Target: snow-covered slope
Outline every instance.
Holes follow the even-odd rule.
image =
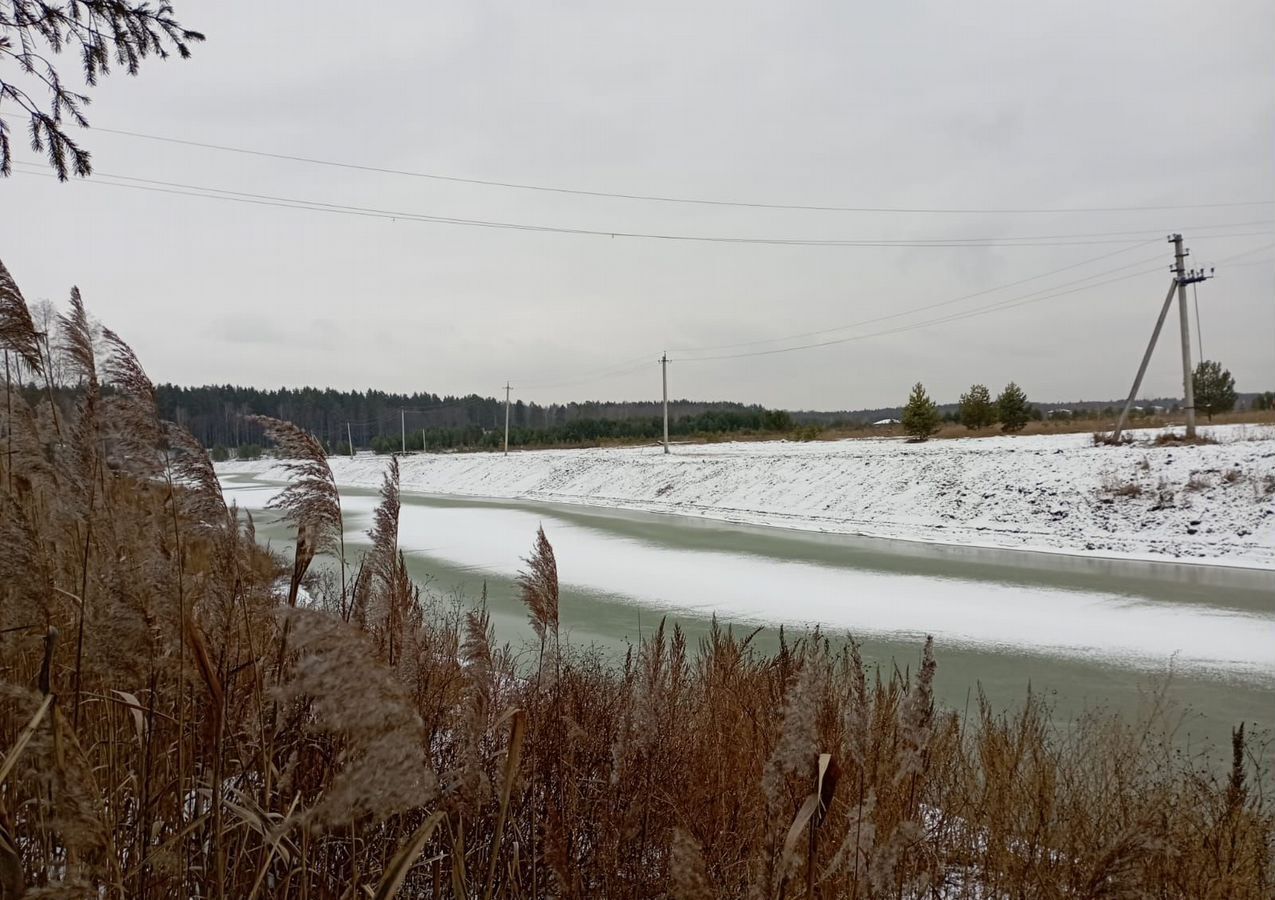
[[[419,454],[401,458],[402,487],[406,492],[547,501],[646,510],[792,528],[964,544],[1088,554],[1173,558],[1275,568],[1275,429],[1262,426],[1227,426],[1210,429],[1218,445],[1155,447],[1148,432],[1138,432],[1135,447],[1094,447],[1088,434],[951,439],[911,445],[895,438],[803,443],[726,443],[678,446],[667,456],[657,447],[516,452],[509,454]],[[384,457],[331,458],[333,472],[340,485],[375,487],[381,482]],[[220,464],[220,474],[248,473],[276,481],[287,478],[276,460]]]

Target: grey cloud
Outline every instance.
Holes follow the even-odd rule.
[[[1269,47],[1275,8],[1263,0],[1239,0],[1206,17],[1186,1],[1048,5],[992,0],[978,4],[648,4],[384,3],[374,24],[352,21],[348,3],[178,4],[181,17],[210,36],[190,61],[147,66],[138,78],[105,79],[90,112],[93,123],[208,142],[399,168],[623,192],[858,206],[937,207],[1089,207],[1275,198],[1275,100]],[[680,243],[488,230],[277,209],[18,175],[0,183],[0,253],[29,296],[61,297],[78,282],[96,317],[131,337],[156,380],[312,384],[453,393],[565,381],[673,347],[740,343],[892,315],[1099,257],[1122,246],[1041,239],[1042,246],[983,248],[822,248]],[[941,399],[952,399],[972,381],[1018,381],[1042,399],[1121,395],[1167,284],[1168,247],[1162,242],[978,298],[828,337],[872,334],[1019,295],[1144,258],[1149,275],[988,315],[799,353],[675,366],[673,393],[800,407],[874,406],[898,401],[918,377]],[[663,233],[882,239],[1186,231],[1196,260],[1216,260],[1274,240],[1272,225],[1208,226],[1275,219],[1275,207],[1034,216],[821,213],[670,205],[504,190],[241,156],[87,132],[99,170],[241,191],[446,216]],[[1275,387],[1273,265],[1225,269],[1200,292],[1207,354],[1225,360],[1243,388]],[[535,393],[534,400],[657,396],[660,380],[652,368]],[[1177,391],[1173,355],[1165,352],[1147,377],[1151,394]]]

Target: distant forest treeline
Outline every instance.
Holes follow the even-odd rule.
[[[356,449],[398,450],[405,439],[408,450],[497,448],[503,439],[504,399],[471,394],[461,397],[424,393],[404,394],[310,388],[266,390],[232,385],[191,387],[162,384],[156,389],[160,415],[183,424],[207,447],[237,447],[264,443],[260,427],[246,419],[253,414],[287,419],[316,434],[334,453],[348,451],[347,434]],[[548,446],[594,444],[610,440],[658,440],[663,434],[660,402],[587,402],[543,405],[516,400],[510,404],[510,446]],[[901,407],[832,411],[782,411],[738,402],[670,401],[670,435],[679,437],[860,426],[901,415]],[[1115,414],[1121,400],[1033,403],[1033,417],[1049,417],[1057,411]],[[1154,398],[1138,401],[1148,408],[1177,409],[1181,401],[1176,398]],[[954,421],[957,404],[939,404],[939,411]],[[1240,394],[1241,406],[1247,408],[1256,394]]]
[[[204,445],[232,447],[262,443],[261,428],[245,418],[251,415],[266,415],[289,420],[314,433],[333,450],[348,448],[347,433],[356,449],[398,450],[406,434],[407,449],[443,449],[499,446],[504,437],[504,399],[474,395],[455,397],[428,393],[396,394],[372,390],[351,392],[312,388],[266,390],[234,386],[183,387],[166,384],[157,386],[157,399],[161,415],[187,426]],[[518,400],[510,403],[510,444],[516,446],[592,443],[609,439],[655,439],[662,436],[662,410],[659,402],[592,402],[542,405]],[[794,424],[787,413],[739,403],[670,401],[670,431],[672,435],[787,430]]]

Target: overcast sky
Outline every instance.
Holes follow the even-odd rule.
[[[65,185],[24,171],[0,182],[0,254],[28,298],[60,301],[78,283],[93,314],[132,343],[155,380],[495,394],[508,378],[517,397],[537,401],[659,397],[659,353],[669,350],[671,395],[799,408],[853,408],[901,403],[915,380],[950,402],[972,382],[1018,381],[1035,401],[1111,398],[1126,392],[1169,282],[1167,232],[1183,231],[1195,264],[1219,263],[1217,278],[1199,287],[1204,354],[1230,367],[1241,390],[1275,389],[1275,205],[1056,214],[794,211],[599,198],[453,183],[220,152],[93,131],[82,134],[100,175]],[[148,62],[137,79],[114,74],[98,88],[88,115],[95,126],[369,166],[596,191],[799,205],[963,209],[1137,207],[1275,200],[1275,3],[1242,2],[896,3],[377,3],[374,8],[327,1],[176,3],[178,19],[208,36],[189,61]],[[400,212],[605,231],[808,240],[889,240],[1045,236],[1020,246],[806,246],[676,241],[493,229],[278,208],[113,187],[107,174]],[[1175,312],[1148,376],[1145,395],[1181,395],[1181,363]],[[1042,300],[946,323],[923,323],[1036,293]],[[850,337],[857,339],[799,352],[691,361]]]

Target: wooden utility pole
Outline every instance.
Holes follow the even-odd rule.
[[[504,436],[503,451],[505,456],[508,456],[509,433],[510,397],[510,393],[511,387],[508,381],[505,387],[506,392],[504,430]]]
[[[401,450],[404,455],[406,452],[406,442],[405,419],[405,410],[400,407],[401,427]]]
[[[354,446],[353,446],[351,429],[349,421],[347,421],[347,439],[349,450],[349,456],[354,457],[355,453]]]
[[[668,363],[667,354],[665,351],[660,360],[662,371],[663,395],[663,449],[665,454],[669,454],[669,434],[668,411],[667,368]]]

